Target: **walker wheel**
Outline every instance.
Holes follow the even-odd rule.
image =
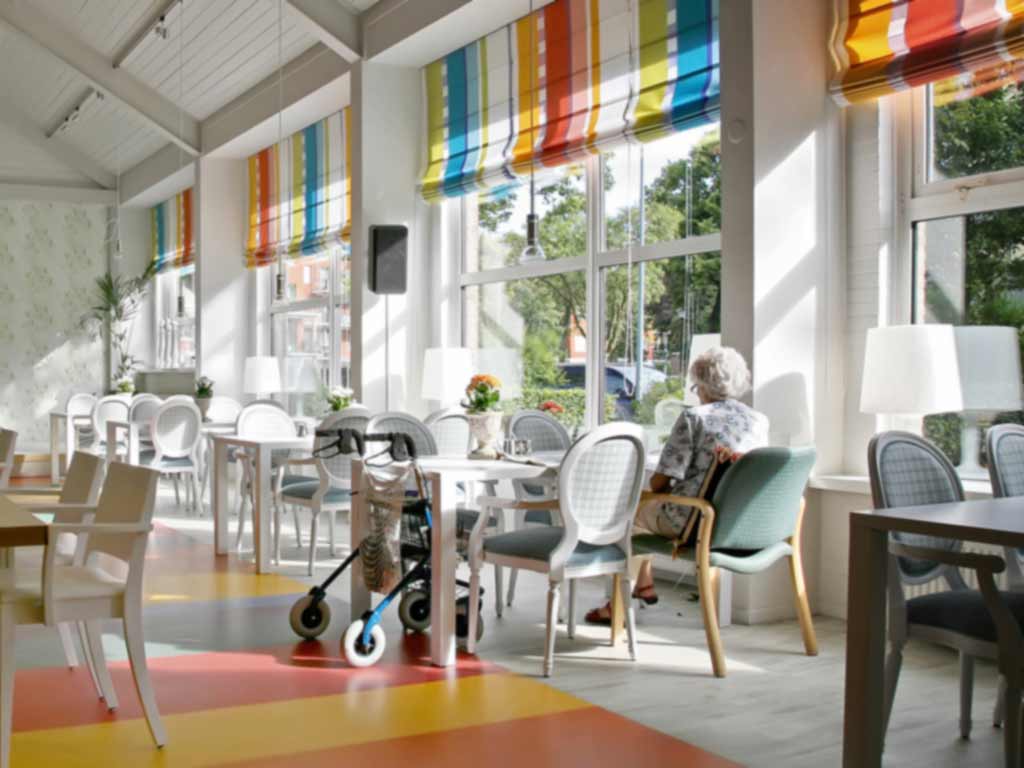
[[[422,633],[429,629],[431,621],[430,610],[430,594],[420,590],[411,590],[403,595],[398,608],[398,614],[403,627],[415,633]]]
[[[456,604],[455,627],[456,636],[460,639],[465,639],[468,635],[468,598],[458,599]],[[476,637],[477,643],[481,640],[484,633],[484,623],[481,609],[478,614]]]
[[[379,661],[383,654],[386,646],[386,636],[379,624],[372,627],[368,644],[363,643],[362,636],[365,622],[362,618],[352,623],[345,632],[342,642],[342,649],[347,662],[355,667],[370,667]]]
[[[326,630],[330,622],[331,616],[330,605],[323,599],[314,602],[313,596],[308,594],[297,600],[290,612],[290,624],[295,633],[307,640],[314,640]]]

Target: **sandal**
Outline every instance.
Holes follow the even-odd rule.
[[[610,607],[610,602],[604,606],[590,610],[586,614],[584,619],[587,624],[603,626],[610,626],[611,622]]]
[[[649,606],[657,604],[659,602],[659,598],[655,591],[655,585],[651,584],[644,587],[635,587],[632,593],[633,598],[641,601],[645,604]]]

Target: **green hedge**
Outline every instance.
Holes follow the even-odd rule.
[[[502,401],[503,410],[510,414],[522,409],[539,409],[544,402],[551,401],[558,403],[565,411],[561,414],[555,414],[556,418],[566,426],[572,428],[582,426],[585,418],[586,398],[585,390],[581,388],[572,388],[566,389],[525,387],[520,397]],[[604,404],[605,420],[613,420],[615,413],[615,396],[606,395]]]

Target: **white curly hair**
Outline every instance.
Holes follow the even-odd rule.
[[[736,349],[729,347],[712,347],[693,360],[689,370],[690,381],[709,398],[714,401],[739,398],[749,391],[751,384],[751,375],[745,359]]]

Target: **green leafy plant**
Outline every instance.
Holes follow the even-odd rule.
[[[82,319],[83,326],[92,330],[105,325],[109,327],[111,351],[114,370],[112,378],[120,389],[124,381],[132,379],[140,361],[129,352],[131,327],[148,290],[155,272],[154,264],[149,264],[140,276],[132,277],[107,272],[95,280],[92,305]]]
[[[469,414],[481,414],[498,410],[501,397],[500,393],[501,381],[496,377],[486,374],[473,376],[466,389],[466,400],[461,404]]]
[[[115,385],[115,392],[123,394],[133,394],[135,391],[135,386],[134,381],[131,377],[118,380]]]
[[[337,386],[327,391],[325,397],[330,410],[337,412],[349,407],[353,401],[353,391],[348,388]]]
[[[205,399],[212,398],[214,394],[214,381],[208,377],[202,375],[196,382],[195,393],[195,397],[199,399]]]

